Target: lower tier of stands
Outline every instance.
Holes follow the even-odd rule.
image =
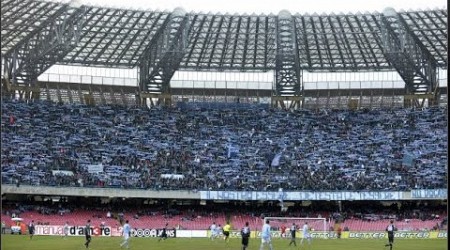
[[[187,218],[187,216],[182,214],[168,217],[163,215],[140,216],[136,217],[136,212],[125,212],[122,218],[129,220],[133,228],[162,228],[167,222],[170,227],[179,229],[198,230],[207,230],[213,222],[219,225],[224,225],[227,219],[224,214],[203,217],[199,216],[195,218]],[[120,227],[120,219],[108,218],[104,215],[100,216],[98,212],[94,211],[86,211],[80,210],[61,215],[57,214],[48,215],[42,214],[36,211],[29,211],[25,212],[20,215],[26,225],[33,220],[36,224],[63,225],[67,222],[71,225],[84,225],[89,218],[93,226],[100,226],[102,223],[107,226],[113,227]],[[386,227],[389,223],[389,219],[382,219],[375,221],[370,221],[352,218],[340,223],[341,228],[347,228],[351,231],[384,231]],[[441,224],[443,217],[425,220],[415,219],[405,219],[401,221],[396,221],[395,223],[399,230],[429,230],[436,226]],[[260,217],[236,214],[230,216],[231,224],[234,229],[241,229],[248,220],[251,228],[258,230],[262,224],[262,220]],[[309,222],[310,226],[316,230],[322,230],[323,226],[323,222],[319,220]],[[11,221],[11,217],[2,214],[2,221],[6,222]],[[328,229],[335,226],[335,222],[327,223]],[[284,225],[289,227],[292,220]]]

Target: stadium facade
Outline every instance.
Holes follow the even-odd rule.
[[[187,13],[180,8],[170,12],[134,10],[30,0],[1,0],[1,29],[2,97],[7,98],[35,99],[86,104],[117,104],[129,106],[153,106],[187,102],[202,103],[262,103],[286,109],[404,107],[447,106],[448,28],[448,9],[398,11],[388,8],[383,13],[315,14],[298,15],[283,10],[277,15],[242,15]],[[101,205],[114,202],[124,204],[129,197],[130,203],[149,205],[162,200],[170,205],[202,205],[235,201],[234,206],[291,206],[295,204],[306,207],[324,201],[342,208],[342,200],[349,203],[364,201],[401,204],[416,201],[418,207],[422,201],[442,207],[447,205],[447,188],[401,190],[312,191],[306,190],[271,191],[213,190],[162,190],[125,188],[61,187],[15,183],[2,183],[1,193],[3,202],[34,202],[75,203],[81,201]],[[119,70],[133,73],[123,75],[91,74],[70,72],[88,68],[110,73]],[[59,74],[57,67],[70,67],[66,73]]]

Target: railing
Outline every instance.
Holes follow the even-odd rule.
[[[138,79],[136,78],[113,77],[95,76],[80,75],[62,74],[57,74],[45,73],[38,77],[38,81],[43,82],[49,82],[70,83],[87,84],[104,85],[127,86],[138,86]]]
[[[386,81],[382,80],[366,81],[325,81],[318,79],[318,81],[304,81],[305,88],[301,107],[310,109],[325,108],[360,108],[403,107],[405,99],[403,82],[399,80]],[[112,77],[62,74],[44,73],[39,77],[40,85],[40,99],[65,102],[86,103],[85,95],[92,95],[93,103],[107,104],[136,105],[136,93],[138,89],[138,78]],[[273,83],[267,80],[259,81],[220,81],[210,80],[206,81],[188,80],[172,80],[172,104],[177,101],[202,102],[219,102],[232,103],[236,102],[257,103],[270,103],[271,94]],[[442,76],[439,80],[439,85],[442,89],[438,99],[439,105],[447,105],[447,97],[446,92],[447,78]],[[73,83],[73,87],[67,87],[67,83]],[[62,88],[58,83],[65,84]],[[125,86],[128,90],[120,88]],[[52,88],[46,83],[51,83]],[[114,90],[110,87],[119,88]]]

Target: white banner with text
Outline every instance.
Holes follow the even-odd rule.
[[[290,201],[313,200],[350,200],[348,201],[357,200],[400,200],[423,199],[447,199],[447,189],[432,189],[428,190],[396,191],[316,191],[275,191],[271,192],[249,191],[200,191],[201,200],[277,200]]]

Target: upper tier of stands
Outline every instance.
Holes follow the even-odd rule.
[[[408,190],[414,188],[447,188],[447,107],[434,107],[419,109],[407,109],[291,111],[275,110],[253,106],[244,109],[210,108],[187,109],[177,108],[161,108],[147,109],[110,106],[88,106],[73,104],[61,104],[39,101],[26,103],[21,101],[2,100],[2,140],[1,155],[3,183],[62,186],[89,186],[164,189],[213,190],[277,190],[281,187],[287,190]]]

